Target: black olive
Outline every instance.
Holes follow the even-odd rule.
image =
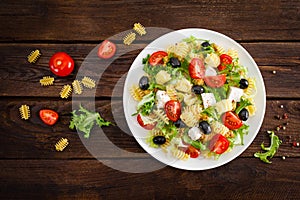
[[[169,63],[170,63],[172,67],[176,68],[181,66],[181,65],[180,61],[176,58],[175,57],[171,57],[169,61]]]
[[[246,89],[247,88],[249,84],[247,80],[245,79],[241,79],[239,83],[240,85],[241,90],[242,89]]]
[[[153,143],[160,145],[164,144],[166,142],[166,138],[163,136],[155,136],[153,139]]]
[[[192,92],[196,94],[201,94],[205,92],[205,91],[204,87],[198,85],[194,85],[192,88]]]
[[[146,76],[142,76],[139,81],[139,85],[140,89],[145,90],[147,90],[149,87],[149,78]]]
[[[245,108],[243,108],[239,113],[238,115],[239,117],[242,121],[246,121],[249,117],[249,113],[247,109]]]
[[[208,122],[206,121],[201,121],[199,124],[200,129],[201,129],[204,134],[210,134],[211,132],[212,131],[210,126]]]
[[[180,119],[175,122],[174,121],[174,125],[178,128],[181,128],[186,127],[186,124]]]
[[[210,46],[210,43],[206,41],[207,42],[203,42],[201,45],[202,47],[206,47]]]

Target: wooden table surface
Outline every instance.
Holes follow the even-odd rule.
[[[0,130],[0,198],[6,199],[183,199],[300,199],[300,147],[293,147],[292,142],[300,142],[300,69],[300,1],[296,0],[245,1],[237,0],[169,1],[116,1],[19,1],[1,0],[0,5],[0,63],[0,119],[1,123]],[[186,171],[166,166],[161,169],[147,173],[126,173],[111,168],[102,163],[119,162],[123,164],[126,159],[135,161],[138,166],[139,160],[159,164],[140,147],[133,137],[125,133],[128,128],[123,114],[122,99],[123,82],[118,82],[129,69],[136,56],[149,42],[159,36],[154,33],[139,37],[129,48],[122,44],[122,36],[114,37],[113,41],[117,44],[118,52],[128,48],[133,50],[117,58],[107,69],[103,69],[103,75],[98,83],[95,95],[96,110],[106,119],[115,122],[112,112],[112,107],[117,109],[119,125],[102,128],[106,135],[114,144],[125,151],[122,153],[102,155],[97,159],[88,152],[77,133],[68,128],[72,109],[72,99],[61,99],[58,94],[63,85],[72,83],[85,57],[103,40],[117,34],[130,30],[136,21],[147,27],[159,27],[175,30],[192,27],[215,30],[232,38],[246,48],[258,65],[265,82],[267,97],[266,113],[261,129],[253,142],[245,152],[231,162],[214,169],[203,171]],[[54,86],[42,88],[38,81],[44,76],[51,75],[48,65],[49,59],[56,51],[64,51],[71,55],[75,62],[75,71],[65,79],[57,77]],[[290,124],[276,133],[283,142],[270,164],[265,164],[252,155],[260,149],[260,143],[270,144],[267,130],[273,130],[286,121]],[[43,108],[49,108],[57,111],[60,115],[60,120],[52,127],[46,126],[39,120],[38,111]],[[55,152],[54,144],[62,137],[66,137],[71,142],[64,152]],[[29,105],[32,111],[30,120],[25,121],[20,118],[18,109],[23,104]],[[28,63],[26,57],[34,49],[39,49],[43,54],[35,64]],[[288,114],[288,120],[278,120],[273,116]],[[126,151],[140,153],[142,156],[132,157]],[[93,93],[85,92],[84,97],[92,97]],[[101,145],[101,141],[95,141],[95,145]],[[73,101],[84,101],[79,97]]]

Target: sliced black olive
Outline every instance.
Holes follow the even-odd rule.
[[[181,66],[181,65],[180,61],[176,58],[175,57],[171,57],[169,60],[169,64],[170,63],[172,67],[176,68]]]
[[[174,121],[174,125],[178,128],[181,128],[186,127],[186,124],[180,119],[175,122]]]
[[[160,145],[164,144],[166,142],[166,138],[163,136],[155,136],[153,139],[153,143]]]
[[[241,79],[239,83],[240,85],[241,90],[242,89],[246,89],[247,88],[249,84],[247,80],[245,79]]]
[[[212,131],[210,126],[208,122],[206,121],[201,121],[199,124],[200,129],[201,129],[204,134],[210,134],[211,132]]]
[[[205,92],[205,91],[204,87],[198,85],[194,85],[192,88],[192,92],[196,94],[201,94]]]
[[[210,43],[206,41],[201,44],[202,47],[206,47],[210,46]]]
[[[146,76],[142,76],[139,81],[139,85],[140,89],[145,90],[147,90],[149,87],[149,78]]]
[[[242,121],[246,121],[249,117],[249,111],[245,108],[243,108],[239,113],[238,115],[239,117]]]

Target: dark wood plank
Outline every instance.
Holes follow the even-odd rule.
[[[1,191],[0,196],[3,199],[34,199],[38,198],[47,199],[59,199],[63,198],[74,199],[119,199],[126,196],[126,199],[185,199],[197,197],[203,199],[300,199],[299,189],[300,185],[300,167],[297,159],[289,159],[285,160],[277,159],[270,165],[263,163],[256,159],[238,158],[230,163],[215,169],[203,171],[186,171],[168,167],[149,173],[124,173],[107,167],[96,160],[65,160],[61,161],[53,160],[1,160],[0,165],[1,169],[0,174]],[[125,167],[130,162],[121,162]],[[137,165],[144,161],[139,159]],[[144,167],[140,165],[136,167]]]
[[[63,41],[72,40],[78,40],[93,41],[102,40],[121,32],[132,28],[133,24],[138,21],[147,27],[165,27],[171,29],[178,29],[190,27],[199,27],[215,30],[223,33],[237,40],[300,40],[300,35],[299,28],[300,24],[298,11],[300,4],[297,0],[281,1],[277,0],[267,1],[256,0],[251,2],[226,0],[227,1],[177,1],[167,2],[163,0],[146,2],[133,0],[129,1],[97,1],[95,0],[86,2],[58,1],[40,1],[33,3],[29,1],[13,1],[6,0],[1,2],[0,10],[1,16],[0,28],[2,33],[1,34],[0,41],[47,40]]]
[[[94,158],[86,149],[83,142],[105,149],[105,154],[100,152],[93,155],[98,157],[119,158],[126,158],[132,156],[143,157],[149,157],[132,136],[127,125],[123,111],[122,100],[117,100],[111,101],[107,100],[103,101],[97,100],[95,104],[91,101],[84,100],[82,101],[73,101],[74,105],[81,103],[86,107],[91,109],[95,106],[96,111],[100,112],[104,119],[111,121],[117,126],[103,127],[102,129],[104,133],[114,145],[125,151],[116,151],[106,142],[93,135],[101,133],[101,129],[97,128],[93,129],[90,139],[80,139],[78,133],[69,129],[70,113],[72,110],[72,101],[67,101],[49,100],[43,99],[39,100],[33,99],[7,100],[0,100],[0,119],[1,123],[0,132],[0,145],[5,151],[0,151],[0,158],[16,158],[20,159],[39,158],[53,158],[58,159],[81,158]],[[292,147],[293,141],[300,142],[299,132],[300,126],[298,122],[298,117],[300,114],[300,101],[275,101],[267,101],[267,109],[263,124],[253,143],[249,147],[240,157],[253,157],[254,153],[261,150],[260,145],[263,141],[268,146],[270,140],[266,130],[274,130],[278,125],[282,125],[287,122],[286,130],[280,130],[277,134],[284,141],[276,155],[278,157],[284,156],[289,157],[300,157],[300,147]],[[51,127],[43,124],[38,116],[38,111],[43,108],[47,108],[55,110],[60,114],[60,119],[57,124]],[[63,153],[55,152],[54,145],[61,137],[65,137],[69,139],[70,143],[69,147]],[[21,104],[26,104],[30,106],[32,117],[27,121],[20,119],[18,109]],[[275,118],[276,114],[281,116],[286,112],[289,118],[285,120],[279,120]],[[140,155],[133,155],[129,152],[140,153]],[[280,108],[281,104],[285,108]]]
[[[92,58],[84,61],[84,59],[91,51],[96,55],[94,51],[97,44],[0,44],[0,58],[2,62],[0,66],[0,96],[21,96],[58,97],[61,89],[65,84],[71,84],[76,77],[83,74],[99,79],[99,76],[102,72],[102,76],[99,82],[96,91],[85,90],[84,96],[104,96],[108,97],[115,96],[122,96],[125,77],[123,77],[128,71],[133,61],[140,51],[146,45],[146,43],[133,45],[129,47],[119,44],[117,45],[118,49],[117,59],[110,64],[109,61],[102,61],[97,58]],[[300,93],[299,89],[300,85],[299,79],[300,75],[298,68],[300,61],[300,43],[241,43],[250,53],[258,64],[264,78],[268,97],[274,98],[278,97],[285,98],[300,98]],[[76,67],[75,71],[70,76],[62,78],[57,76],[54,86],[42,88],[38,81],[44,76],[52,75],[49,69],[48,64],[50,58],[56,51],[63,51],[67,52],[74,58]],[[30,52],[36,48],[41,50],[42,56],[36,64],[30,64],[26,61],[26,57]],[[275,70],[276,74],[271,73]]]

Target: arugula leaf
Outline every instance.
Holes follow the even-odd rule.
[[[269,147],[265,147],[263,142],[261,145],[261,148],[267,152],[261,153],[263,152],[257,152],[253,155],[256,157],[261,159],[260,160],[266,163],[273,163],[267,159],[269,158],[267,157],[272,158],[274,156],[279,147],[282,142],[279,138],[279,137],[275,135],[274,131],[271,131],[271,134],[269,135],[271,139],[271,143]]]
[[[198,141],[194,141],[191,139],[190,138],[186,133],[183,137],[184,142],[189,144],[198,149],[203,150],[203,151],[207,149],[206,147],[202,142]]]
[[[142,63],[143,64],[148,64],[150,56],[150,54],[148,54],[147,57],[143,58]]]
[[[241,141],[241,143],[239,144],[244,145],[244,135],[247,135],[249,131],[249,125],[243,124],[239,129],[235,130],[233,130],[234,134],[237,135],[237,133],[240,137]]]
[[[100,127],[103,126],[108,126],[113,123],[106,121],[101,117],[99,113],[95,112],[88,111],[88,110],[84,108],[80,105],[79,111],[73,110],[72,115],[72,116],[69,127],[71,129],[77,128],[76,129],[79,131],[83,132],[85,138],[89,138],[89,134],[95,123]],[[81,114],[76,114],[79,113]]]
[[[241,98],[241,100],[238,105],[236,109],[235,110],[236,114],[238,115],[241,110],[246,107],[250,105],[252,105],[252,103],[247,99]]]
[[[137,108],[138,113],[140,113],[145,116],[145,115],[149,115],[149,114],[152,110],[155,103],[155,94],[153,91],[143,97],[143,99],[138,103]]]
[[[207,116],[212,118],[216,121],[218,121],[219,117],[214,107],[215,106],[211,106],[207,108],[202,111],[202,114],[206,114]]]

